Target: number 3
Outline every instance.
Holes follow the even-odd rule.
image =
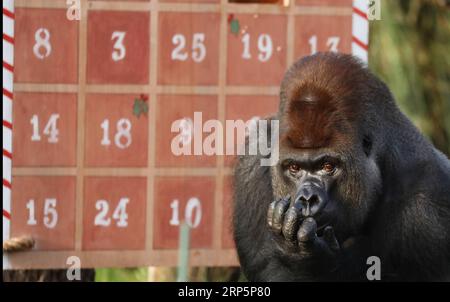
[[[115,31],[112,34],[111,40],[116,40],[113,47],[112,57],[113,61],[117,61],[122,60],[125,58],[126,53],[126,49],[123,43],[126,33],[127,32]]]

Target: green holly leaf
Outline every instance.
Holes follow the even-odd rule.
[[[148,113],[148,108],[149,110],[147,102],[143,101],[142,102],[142,112],[146,114]]]
[[[133,106],[133,113],[136,117],[140,118],[139,117],[141,113],[140,103],[138,99],[135,99]]]
[[[232,33],[237,35],[239,32],[240,28],[240,24],[238,20],[236,19],[232,19],[234,20],[231,20],[230,24],[230,28]]]
[[[148,112],[149,108],[148,103],[147,103],[145,98],[143,99],[139,98],[135,98],[133,106],[133,114],[137,117],[139,118],[141,114],[145,113],[146,115]]]

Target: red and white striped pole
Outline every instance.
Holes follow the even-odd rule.
[[[369,33],[369,21],[367,16],[368,10],[368,0],[353,0],[352,26],[352,54],[357,57],[366,63],[368,62],[368,55]]]
[[[14,66],[13,62],[14,56],[14,0],[3,0],[3,241],[10,239],[11,199],[11,178],[12,156],[12,120],[13,86],[13,76]],[[3,269],[9,268],[9,263],[7,257],[3,253]]]

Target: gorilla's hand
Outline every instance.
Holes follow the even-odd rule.
[[[291,204],[289,196],[280,200],[272,202],[269,207],[267,217],[269,227],[274,233],[278,243],[282,249],[289,254],[294,253],[303,258],[313,258],[325,260],[331,260],[332,263],[336,264],[337,257],[340,251],[340,246],[334,234],[332,226],[326,226],[321,237],[317,236],[317,224],[314,218],[310,217],[304,218],[301,214],[301,207],[297,204]]]

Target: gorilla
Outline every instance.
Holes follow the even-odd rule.
[[[331,53],[318,53],[299,60],[287,71],[281,84],[279,109],[276,115],[266,120],[279,120],[278,160],[274,166],[260,166],[261,154],[238,156],[234,176],[233,232],[242,271],[250,281],[367,281],[372,258],[379,259],[379,271],[382,281],[450,280],[450,161],[427,140],[398,108],[388,87],[367,69],[363,63],[350,55]]]

